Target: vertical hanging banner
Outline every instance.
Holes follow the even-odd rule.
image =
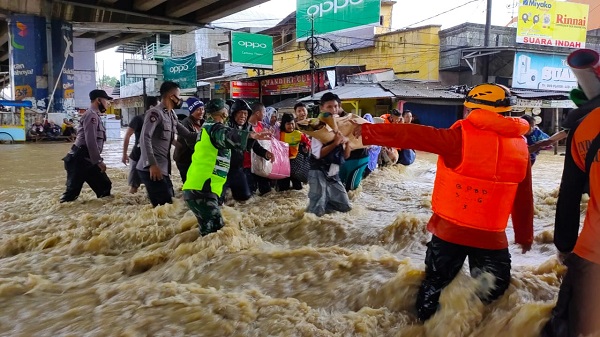
[[[12,76],[11,83],[13,84],[14,96],[16,100],[27,101],[31,101],[33,110],[45,110],[47,105],[48,93],[48,88],[47,75],[44,71],[46,60],[46,39],[45,22],[44,18],[28,15],[15,14],[10,16],[8,20],[9,28],[9,38],[10,60]]]
[[[297,36],[298,41],[304,40],[311,36],[314,20],[314,35],[318,36],[333,32],[351,30],[370,25],[379,24],[380,20],[380,16],[381,0],[297,0],[296,16]]]
[[[182,89],[196,89],[196,75],[197,77],[196,66],[196,54],[194,53],[187,56],[178,58],[170,58],[164,59],[163,66],[164,81],[172,81],[178,83]]]
[[[561,47],[576,48],[585,48],[589,7],[588,5],[568,2],[564,2],[552,0],[520,0],[516,42],[521,43]]]
[[[58,20],[52,20],[52,34],[53,48],[52,46],[54,80],[58,82],[53,100],[53,104],[54,112],[71,113],[75,113],[74,94],[74,82],[73,49],[72,45],[73,41],[72,26],[70,23]],[[62,75],[59,76],[62,68]],[[50,91],[55,88],[49,88]]]

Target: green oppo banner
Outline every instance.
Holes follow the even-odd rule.
[[[314,20],[314,35],[321,35],[342,30],[347,30],[367,25],[378,24],[380,21],[380,5],[381,0],[297,0],[296,18],[297,32],[297,40],[304,40],[311,36],[312,25],[311,20]]]
[[[234,65],[238,65],[251,68],[268,69],[273,69],[273,39],[271,36],[258,34],[254,34],[242,32],[231,32],[231,63]]]
[[[196,54],[194,53],[187,56],[178,58],[168,58],[163,61],[163,72],[165,81],[172,81],[178,83],[182,89],[193,89],[197,87],[196,82]]]

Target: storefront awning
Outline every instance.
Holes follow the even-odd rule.
[[[337,87],[331,90],[325,90],[314,94],[314,96],[309,96],[299,99],[300,102],[319,101],[324,93],[330,92],[339,96],[342,101],[350,100],[369,99],[394,98],[394,96],[391,92],[387,91],[378,84],[362,84],[358,85],[350,84],[346,84],[348,85]]]

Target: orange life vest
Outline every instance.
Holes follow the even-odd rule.
[[[596,154],[590,169],[589,176],[590,197],[582,230],[577,240],[573,251],[579,256],[596,264],[600,264],[600,246],[598,243],[600,239],[600,201],[598,192],[600,191],[600,155]],[[594,138],[598,135],[600,122],[600,108],[596,108],[586,116],[574,132],[570,149],[574,162],[582,171],[586,171],[585,162],[588,150]]]
[[[482,230],[501,232],[505,230],[513,205],[518,185],[526,176],[529,156],[526,142],[523,136],[529,129],[529,124],[516,118],[504,117],[492,111],[477,109],[472,111],[466,119],[456,122],[451,128],[462,127],[462,162],[455,168],[451,169],[446,166],[442,158],[438,159],[437,170],[432,199],[432,210],[439,216],[457,225]]]

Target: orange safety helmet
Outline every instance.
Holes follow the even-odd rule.
[[[511,96],[510,90],[505,86],[493,83],[478,84],[470,90],[465,99],[464,107],[475,109],[482,109],[499,113],[507,112],[511,110],[511,106],[516,104],[516,97]]]

